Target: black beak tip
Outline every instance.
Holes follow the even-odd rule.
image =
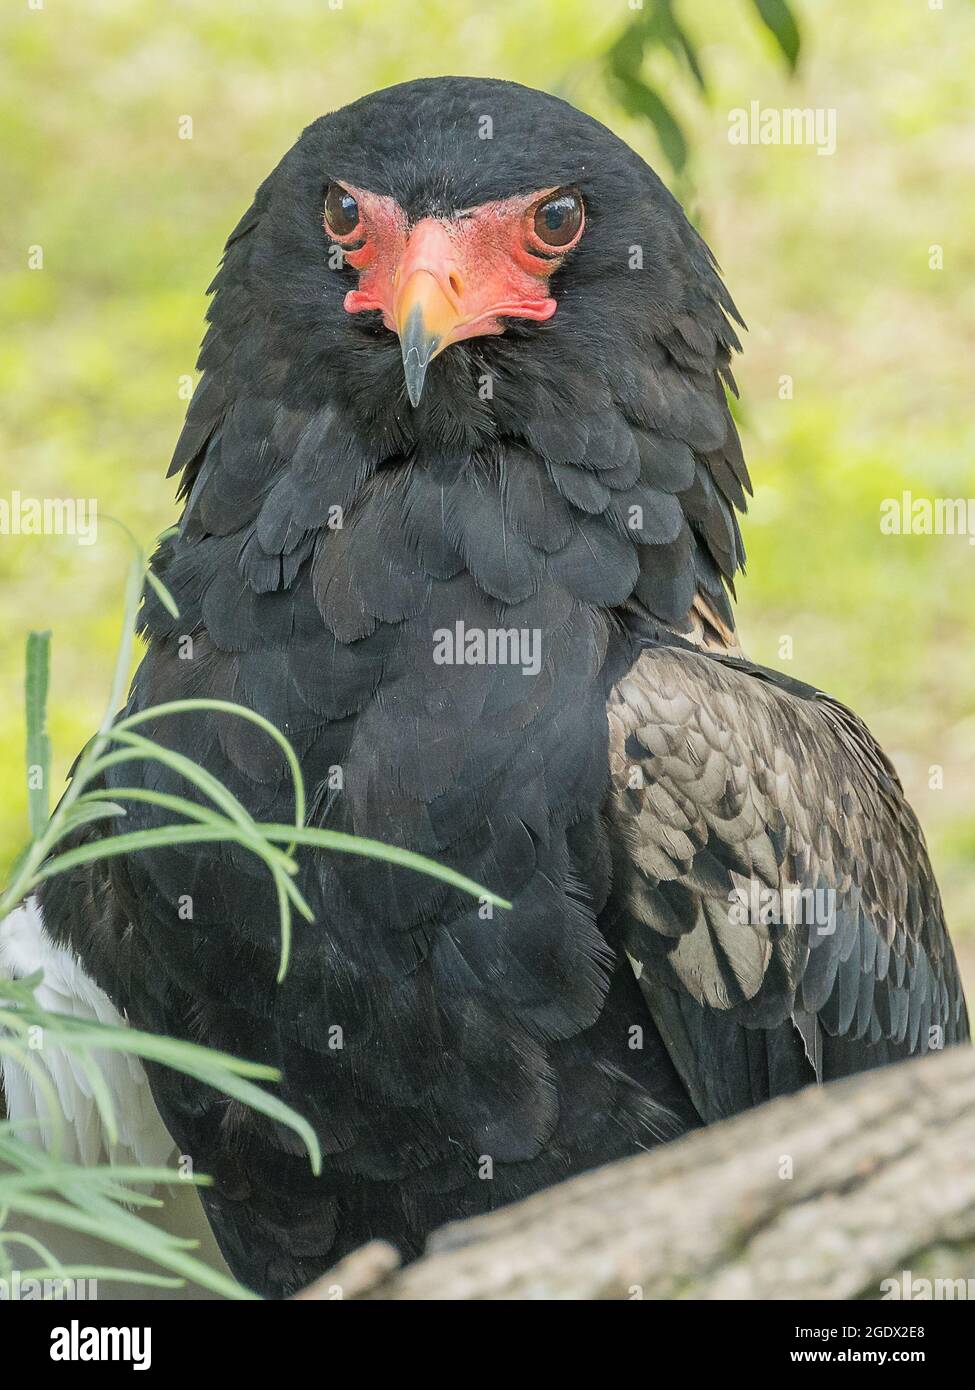
[[[440,345],[441,340],[439,336],[430,332],[424,325],[422,317],[418,310],[414,310],[400,336],[404,375],[407,391],[411,406],[415,409],[420,401],[428,368]]]
[[[421,398],[428,365],[428,361],[423,361],[413,348],[409,353],[404,351],[403,358],[403,366],[407,393],[412,407],[417,408]]]

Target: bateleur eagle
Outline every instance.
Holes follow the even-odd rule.
[[[445,77],[394,86],[314,122],[263,184],[226,244],[199,364],[203,371],[172,461],[185,502],[180,524],[152,561],[181,610],[175,620],[148,590],[141,620],[148,643],[126,710],[193,695],[237,701],[269,718],[293,741],[313,795],[310,823],[388,841],[438,859],[512,900],[501,912],[415,872],[349,856],[301,852],[299,885],[316,917],[296,926],[290,970],[279,985],[276,894],[260,862],[239,847],[209,843],[111,859],[57,877],[7,925],[1,962],[10,974],[46,965],[50,984],[137,1024],[278,1066],[281,1096],[313,1123],[326,1158],[318,1178],[292,1133],[188,1078],[151,1066],[148,1081],[169,1136],[215,1183],[202,1198],[230,1267],[250,1288],[275,1297],[297,1290],[362,1241],[381,1236],[414,1257],[430,1232],[783,1093],[967,1038],[966,1006],[922,834],[889,761],[853,713],[820,691],[744,659],[728,598],[744,555],[737,517],[750,484],[726,395],[740,319],[708,249],[653,171],[605,127],[554,97],[504,82]],[[216,774],[261,822],[289,820],[294,789],[277,746],[244,720],[208,713],[159,720],[142,730]],[[151,761],[110,771],[104,782],[187,793],[177,773]],[[152,807],[132,804],[125,829],[160,823]],[[6,1068],[15,1115],[31,1105]],[[133,1120],[136,1153],[156,1142]]]

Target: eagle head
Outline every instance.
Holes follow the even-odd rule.
[[[665,186],[641,158],[603,125],[553,96],[500,80],[436,78],[402,84],[367,96],[312,123],[264,184],[241,226],[259,222],[246,242],[248,318],[267,338],[267,353],[294,362],[294,375],[340,387],[368,424],[412,436],[476,429],[503,433],[509,415],[515,418],[633,393],[640,368],[670,353],[683,369],[713,376],[738,344],[726,315],[737,316],[708,251]],[[713,433],[719,434],[720,401],[715,401]],[[228,244],[228,260],[234,265],[235,233]]]
[[[235,563],[257,590],[288,584],[313,547],[329,506],[346,515],[377,487],[395,489],[412,535],[427,505],[423,479],[442,499],[475,476],[489,477],[499,505],[522,536],[545,536],[542,553],[560,552],[573,594],[608,606],[627,605],[686,632],[703,604],[707,625],[727,644],[733,623],[726,593],[744,557],[734,509],[743,509],[748,479],[726,393],[739,318],[708,249],[661,181],[638,155],[600,123],[553,96],[503,81],[449,77],[410,82],[372,94],[313,122],[262,185],[226,245],[199,364],[204,371],[172,464],[183,473],[185,539],[226,536],[250,527]],[[471,497],[444,510],[449,531],[474,527]],[[470,566],[486,541],[447,537]],[[507,522],[499,529],[500,567],[513,564]],[[495,594],[511,592],[510,583],[491,581]]]

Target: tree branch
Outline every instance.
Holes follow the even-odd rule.
[[[425,1258],[399,1269],[392,1248],[377,1241],[353,1254],[303,1294],[302,1298],[459,1299],[880,1298],[882,1280],[909,1269],[915,1278],[975,1279],[975,1053],[968,1047],[900,1064],[783,1098],[643,1155],[590,1172],[487,1216],[448,1226],[432,1235]]]

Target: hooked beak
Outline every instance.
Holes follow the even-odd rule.
[[[469,320],[469,312],[463,301],[463,282],[451,239],[443,223],[428,218],[414,229],[396,272],[394,283],[393,316],[400,342],[407,390],[411,405],[415,408],[420,400],[429,363],[446,347],[460,336]]]
[[[459,305],[441,285],[439,277],[429,269],[421,268],[413,271],[401,284],[394,301],[396,330],[400,339],[406,388],[411,404],[415,408],[420,400],[429,363],[453,340],[452,334],[463,325],[463,315]]]

